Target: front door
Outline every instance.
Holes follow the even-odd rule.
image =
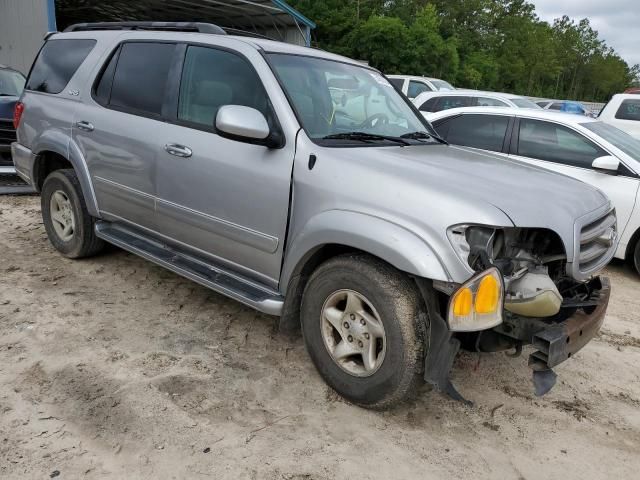
[[[271,104],[258,75],[249,61],[237,53],[208,46],[189,45],[186,49],[176,108],[176,120],[162,128],[164,146],[157,160],[157,214],[159,231],[186,246],[214,259],[238,272],[274,286],[278,283],[286,231],[290,197],[290,184],[294,153],[294,142],[289,138],[284,148],[274,149],[221,137],[215,131],[215,119],[219,107],[232,104],[252,107],[262,112],[274,129],[277,123]]]

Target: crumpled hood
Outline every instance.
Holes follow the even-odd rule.
[[[516,226],[550,228],[557,231],[559,224],[572,227],[576,219],[609,203],[608,199],[599,189],[567,176],[500,156],[459,147],[443,145],[371,148],[369,153],[383,161],[383,157],[396,159],[395,175],[404,176],[413,181],[419,180],[426,188],[439,191],[445,196],[452,196],[476,204],[480,202],[492,205],[506,214]]]

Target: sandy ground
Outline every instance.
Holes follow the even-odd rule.
[[[0,197],[0,478],[146,478],[365,479],[464,478],[545,479],[639,478],[640,462],[640,279],[620,263],[608,268],[613,287],[612,300],[602,334],[574,358],[558,368],[559,384],[544,398],[533,397],[526,357],[511,359],[502,354],[461,354],[453,371],[454,384],[477,405],[471,409],[424,387],[416,400],[389,412],[375,413],[349,405],[328,389],[315,371],[299,338],[288,338],[276,333],[276,321],[116,248],[96,258],[75,262],[59,256],[46,240],[37,197]]]

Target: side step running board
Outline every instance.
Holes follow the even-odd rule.
[[[194,257],[180,252],[145,235],[130,229],[120,224],[98,221],[95,228],[96,235],[106,241],[168,269],[180,275],[264,313],[279,316],[283,309],[284,298],[275,291],[257,284],[242,277]]]

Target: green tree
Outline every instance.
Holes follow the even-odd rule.
[[[536,17],[534,5],[526,0],[289,0],[291,4],[316,22],[318,27],[313,34],[314,44],[324,49],[366,61],[383,72],[426,75],[444,78],[458,86],[511,92],[519,94],[572,99],[606,101],[611,95],[639,81],[640,66],[628,64],[599,38],[588,19],[576,20],[563,16],[550,25]]]

